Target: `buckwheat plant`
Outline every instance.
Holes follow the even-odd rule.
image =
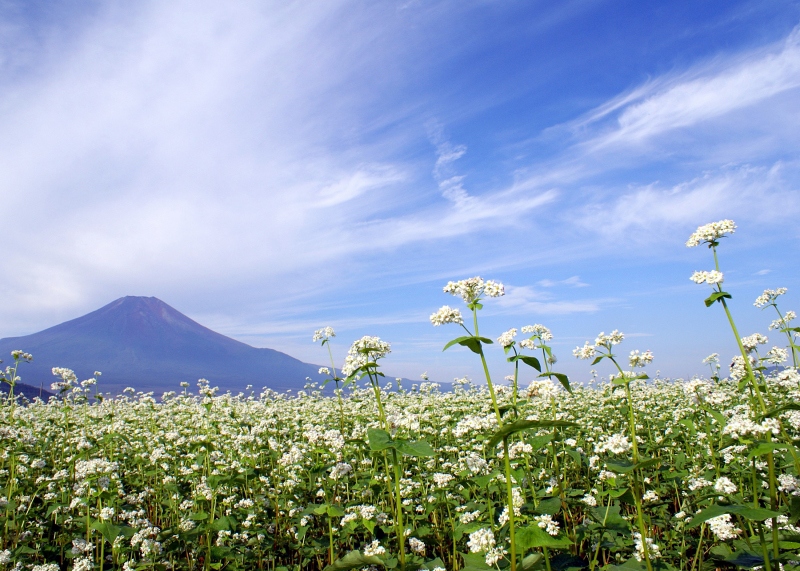
[[[611,376],[612,387],[624,386],[626,398],[626,406],[620,406],[620,411],[627,416],[630,444],[620,435],[608,440],[608,444],[616,439],[619,443],[606,445],[606,449],[615,452],[625,452],[629,447],[632,452],[632,463],[610,465],[611,471],[624,474],[630,473],[630,492],[635,503],[637,522],[639,527],[638,538],[636,542],[637,553],[644,559],[648,571],[652,571],[653,565],[652,560],[657,556],[658,550],[648,532],[648,524],[645,520],[642,502],[644,491],[642,468],[658,463],[658,459],[644,459],[640,457],[637,435],[637,422],[631,390],[631,382],[637,380],[645,380],[649,378],[645,373],[636,374],[632,369],[645,367],[653,361],[653,354],[649,350],[641,353],[637,350],[631,352],[629,356],[630,371],[624,371],[617,361],[617,356],[612,353],[613,347],[620,344],[624,339],[624,334],[615,329],[608,335],[601,331],[592,346],[587,340],[583,347],[577,347],[572,354],[579,359],[593,359],[592,366],[605,359],[611,360],[618,372]],[[597,557],[595,552],[595,563]]]
[[[325,380],[322,386],[324,388],[331,380],[335,382],[336,388],[335,390],[338,400],[340,412],[340,430],[344,434],[344,410],[341,392],[341,388],[339,383],[344,380],[338,377],[330,345],[331,338],[335,337],[335,333],[332,327],[329,326],[315,331],[311,342],[321,341],[322,346],[327,346],[331,363],[331,370],[326,367],[319,368],[319,374],[329,375],[329,378]]]
[[[739,381],[739,389],[748,388],[752,397],[751,410],[761,418],[775,416],[775,413],[768,408],[765,398],[765,393],[774,410],[775,403],[763,374],[764,367],[758,367],[758,376],[754,371],[750,355],[758,345],[766,342],[767,338],[758,334],[743,339],[738,332],[726,299],[731,299],[731,295],[723,290],[721,286],[724,280],[720,267],[717,249],[720,244],[720,240],[735,232],[736,226],[732,220],[724,220],[699,227],[686,242],[686,247],[695,247],[701,244],[707,245],[714,255],[715,270],[709,271],[695,271],[690,279],[698,284],[707,283],[712,286],[713,292],[704,302],[708,308],[718,301],[723,308],[740,350],[740,355],[734,359],[734,363],[740,365],[744,370]],[[768,471],[769,503],[773,515],[771,519],[772,537],[772,557],[776,559],[780,556],[778,516],[779,502],[775,462],[772,444],[772,430],[764,433],[766,449],[758,455],[766,455]],[[777,311],[776,298],[787,291],[783,288],[775,291],[769,289],[756,300],[755,305],[761,307],[773,305]],[[780,419],[775,419],[777,425],[776,434],[781,436],[793,457],[796,470],[800,473],[800,464],[792,440],[780,424]],[[770,571],[772,567],[764,538],[764,528],[758,520],[756,524],[761,541],[766,570]],[[787,334],[794,354],[795,347],[784,316],[778,311],[781,329]],[[759,508],[759,488],[754,486],[752,502],[754,508]],[[754,457],[753,471],[754,477],[757,470]]]

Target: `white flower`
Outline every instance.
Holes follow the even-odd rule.
[[[698,284],[707,283],[711,285],[724,283],[724,274],[715,270],[711,271],[695,271],[690,278],[691,280]]]
[[[368,556],[376,556],[385,554],[386,553],[385,549],[380,543],[377,539],[364,547],[363,551],[363,555]]]
[[[735,527],[731,522],[731,514],[723,514],[721,515],[707,520],[708,527],[718,539],[723,540],[732,539],[738,536],[738,535],[742,530]]]
[[[644,353],[640,353],[638,349],[630,352],[629,359],[629,365],[632,367],[643,367],[652,362],[654,357],[650,350],[645,351]]]
[[[704,364],[710,364],[714,363],[718,364],[719,362],[719,354],[717,353],[712,353],[701,362]]]
[[[758,345],[765,344],[768,342],[768,338],[765,336],[758,333],[754,334],[746,337],[740,338],[743,346],[748,353],[756,349]]]
[[[559,524],[553,520],[551,515],[540,515],[534,517],[534,521],[537,523],[538,527],[545,530],[549,534],[553,536],[557,536],[559,532],[560,528]]]
[[[705,242],[710,243],[728,234],[733,234],[736,229],[735,223],[731,220],[726,219],[701,226],[692,234],[686,244],[687,247],[694,247]]]
[[[417,554],[423,555],[425,552],[425,547],[426,549],[425,543],[418,539],[413,537],[409,538],[409,543],[411,551]]]
[[[614,345],[620,344],[624,338],[624,334],[617,330],[613,330],[611,334],[605,335],[603,331],[598,335],[595,341],[595,347],[605,347],[610,349]]]
[[[603,441],[595,445],[595,452],[599,454],[607,451],[613,454],[620,454],[632,449],[632,444],[628,441],[628,437],[620,433],[621,434],[615,434],[609,437],[604,437]]]
[[[432,478],[437,487],[445,487],[448,483],[454,479],[454,476],[449,474],[439,473],[435,473]]]
[[[800,480],[789,474],[780,474],[777,478],[780,484],[778,488],[780,492],[788,493],[794,496],[800,495]]]
[[[450,281],[443,289],[444,293],[449,293],[455,296],[459,296],[468,304],[474,302],[483,295],[490,297],[498,297],[504,295],[504,287],[501,283],[492,281],[485,281],[479,277],[475,277],[456,282]]]
[[[757,307],[761,308],[769,304],[774,304],[778,296],[785,294],[788,291],[787,288],[778,288],[774,290],[770,289],[765,289],[763,293],[755,300],[754,305]]]
[[[487,551],[496,545],[495,537],[491,529],[487,528],[483,528],[471,533],[470,533],[467,545],[469,548],[471,553],[478,553],[483,551]]]
[[[639,562],[644,558],[644,547],[642,541],[640,532],[633,532],[632,536],[634,540],[635,551],[634,556]],[[654,543],[653,539],[648,537],[646,540],[647,549],[650,561],[661,557],[660,551],[660,547]]]
[[[593,507],[597,505],[597,501],[595,497],[594,496],[590,494],[586,494],[580,501],[591,507]]]
[[[530,383],[524,394],[528,398],[538,397],[546,399],[549,398],[554,397],[558,394],[559,390],[553,381],[549,379],[536,379]]]
[[[430,321],[434,326],[438,326],[449,323],[463,324],[463,318],[459,309],[445,305],[442,307],[435,313],[430,316]]]
[[[312,341],[315,342],[321,340],[327,340],[335,336],[335,331],[329,326],[322,329],[316,330],[314,333]]]
[[[490,566],[494,566],[504,555],[508,553],[504,548],[499,546],[490,549],[485,556],[485,560],[486,564]]]
[[[784,315],[782,319],[774,320],[769,327],[770,330],[781,330],[789,326],[789,322],[796,318],[796,313],[793,311],[787,311]]]
[[[738,488],[728,477],[722,476],[715,481],[714,486],[715,491],[725,494],[732,494],[737,492]]]
[[[381,340],[380,338],[372,336],[365,336],[353,343],[348,351],[344,366],[341,369],[344,376],[349,376],[356,370],[369,362],[373,362],[380,358],[384,357],[391,352],[390,344]]]
[[[517,335],[517,328],[513,328],[500,335],[500,336],[497,340],[498,344],[505,348],[511,346],[513,342],[513,338]]]
[[[543,341],[550,341],[553,337],[550,330],[546,327],[540,324],[536,324],[532,326],[523,326],[521,329],[522,333],[533,333],[535,337],[539,337]]]
[[[590,359],[594,357],[596,353],[595,348],[587,340],[584,346],[580,348],[580,346],[573,350],[573,354],[576,358],[583,359]]]
[[[328,375],[330,374],[330,370],[326,367],[321,367],[318,372],[321,375]]]
[[[645,502],[654,502],[659,500],[659,497],[656,492],[652,490],[649,490],[645,492],[646,493],[642,496],[642,500]]]

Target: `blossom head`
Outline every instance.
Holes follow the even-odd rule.
[[[758,333],[745,337],[741,338],[741,343],[745,350],[749,353],[753,351],[760,345],[768,343],[768,337]]]
[[[438,326],[449,323],[463,324],[463,318],[459,309],[455,308],[455,309],[446,305],[442,307],[435,313],[430,316],[430,321],[434,326]]]
[[[335,333],[332,327],[329,326],[315,331],[313,337],[312,341],[314,342],[322,340],[323,342],[328,340],[333,337],[335,337]]]
[[[722,273],[715,270],[710,271],[695,271],[690,278],[694,282],[698,284],[707,283],[711,285],[720,284],[724,282],[724,277]]]
[[[513,338],[517,335],[517,328],[513,328],[500,335],[497,340],[498,344],[505,348],[511,346],[514,342]]]
[[[521,328],[522,333],[531,333],[533,338],[538,337],[542,341],[546,342],[552,340],[553,337],[550,330],[546,327],[540,324],[536,324],[531,326],[525,326]]]
[[[686,244],[687,247],[695,247],[702,243],[715,244],[718,239],[728,234],[733,234],[736,229],[735,223],[731,220],[726,219],[701,226],[692,234]]]
[[[613,330],[610,335],[606,335],[602,331],[598,336],[595,341],[595,347],[604,347],[610,350],[613,345],[620,344],[624,338],[624,334],[617,330]]]
[[[478,300],[483,295],[490,297],[499,297],[504,295],[504,287],[502,283],[489,280],[485,281],[478,276],[455,282],[450,280],[443,289],[443,291],[452,295],[461,297],[468,305]]]
[[[755,300],[754,305],[757,307],[762,308],[767,305],[775,304],[777,297],[784,294],[788,291],[787,288],[782,287],[774,290],[770,289],[765,289],[763,293]]]
[[[368,363],[384,357],[391,352],[390,344],[377,337],[371,336],[365,336],[353,343],[348,351],[342,371],[344,375],[348,377],[361,367]]]
[[[638,349],[630,352],[629,359],[629,363],[630,367],[644,367],[652,362],[654,357],[651,351],[648,350],[642,353],[640,353]]]
[[[595,347],[591,345],[587,340],[583,347],[578,347],[573,350],[573,354],[576,358],[583,359],[590,359],[594,357],[596,353]]]

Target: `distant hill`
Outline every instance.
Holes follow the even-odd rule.
[[[53,393],[42,386],[36,387],[21,383],[16,383],[14,390],[14,395],[23,397],[30,401],[37,397],[46,402]],[[5,398],[9,391],[10,386],[5,382],[0,382],[0,397]]]
[[[129,296],[119,299],[91,313],[31,335],[0,339],[0,357],[6,364],[10,362],[10,352],[19,349],[32,354],[34,362],[21,364],[17,373],[25,384],[36,387],[43,383],[46,390],[56,379],[50,370],[54,367],[64,367],[74,370],[80,381],[91,377],[94,371],[101,371],[99,391],[117,393],[128,386],[147,391],[181,390],[179,382],[190,382],[190,390],[195,390],[197,379],[204,378],[221,389],[237,392],[250,383],[257,392],[264,386],[280,391],[302,389],[308,376],[317,381],[324,380],[318,373],[318,366],[302,362],[286,354],[267,348],[256,348],[215,332],[197,323],[157,298]]]

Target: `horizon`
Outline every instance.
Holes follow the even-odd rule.
[[[11,228],[3,236],[8,263],[1,281],[0,338],[28,335],[84,315],[133,292],[156,297],[203,326],[251,346],[275,349],[307,363],[327,364],[327,351],[311,341],[314,330],[331,325],[338,333],[331,347],[339,368],[352,341],[373,334],[393,344],[383,371],[417,382],[425,371],[434,383],[466,376],[483,383],[479,360],[465,348],[442,349],[459,327],[432,327],[428,317],[445,304],[465,310],[460,300],[442,292],[445,283],[478,275],[506,284],[506,296],[485,301],[480,333],[493,339],[512,327],[540,323],[552,329],[557,365],[576,385],[590,379],[592,367],[572,357],[573,348],[617,328],[627,335],[618,351],[653,350],[650,376],[686,378],[709,371],[701,359],[719,352],[724,371],[737,346],[721,310],[703,306],[709,290],[688,280],[693,271],[713,269],[713,259],[705,248],[686,249],[685,240],[701,224],[729,218],[739,227],[718,249],[731,306],[742,336],[760,332],[781,344],[754,300],[766,288],[788,287],[781,308],[798,310],[797,223],[800,204],[800,4],[788,1],[642,4],[578,0],[557,6],[453,1],[370,3],[343,1],[297,4],[137,3],[6,2],[0,9],[0,106],[2,190]],[[496,345],[488,348],[493,381],[513,372]]]

